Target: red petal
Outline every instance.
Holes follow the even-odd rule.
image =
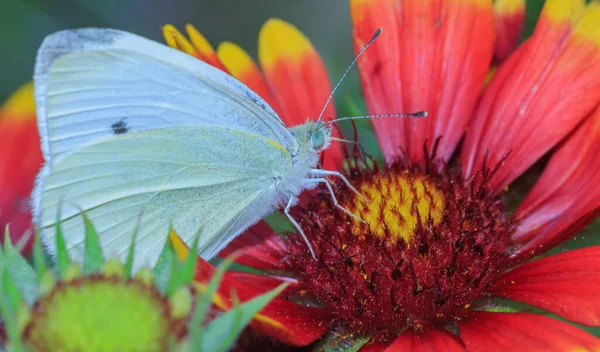
[[[326,69],[320,57],[308,39],[295,27],[290,24],[278,19],[270,19],[263,26],[259,35],[259,62],[268,84],[277,102],[278,109],[277,113],[289,127],[304,123],[308,119],[315,120],[319,115],[332,89]],[[334,143],[325,153],[324,168],[336,168],[341,165],[342,155],[339,143]],[[324,114],[324,119],[329,120],[335,117],[334,103],[330,102]],[[340,136],[334,129],[334,136]]]
[[[253,319],[251,326],[260,333],[273,338],[284,343],[300,346],[307,345],[313,342],[328,330],[330,318],[329,311],[325,309],[304,306],[287,301],[281,298],[275,298],[258,314]],[[233,294],[237,296],[240,302],[244,302],[266,292],[266,286],[272,286],[272,281],[267,285],[250,285],[245,283],[250,280],[247,276],[238,281],[239,273],[225,273],[224,277],[213,300],[214,305],[223,310],[230,310],[233,306]],[[200,291],[205,290],[216,269],[199,256],[197,260],[195,282]],[[169,238],[179,259],[184,260],[190,252],[187,246],[173,230]],[[257,280],[264,284],[266,282],[264,276],[256,276]]]
[[[533,352],[542,351],[546,352],[573,351],[579,350],[584,351],[598,350],[600,346],[600,340],[588,333],[569,324],[554,319],[539,315],[526,313],[503,313],[477,312],[469,319],[459,322],[460,335],[468,351],[504,352],[509,351],[528,351]]]
[[[286,245],[278,234],[274,232],[266,222],[262,221],[253,226],[241,235],[236,238],[224,249],[219,254],[220,257],[226,257],[236,252],[240,255],[236,258],[236,262],[256,269],[268,271],[282,269],[281,263],[286,253]]]
[[[496,0],[494,3],[494,21],[496,33],[496,39],[494,53],[495,62],[503,62],[517,47],[520,41],[525,22],[525,0]]]
[[[231,75],[246,85],[260,96],[276,111],[281,111],[276,100],[253,59],[242,48],[235,44],[230,42],[222,42],[217,49],[217,54],[220,60],[227,69]]]
[[[404,351],[408,352],[412,351],[416,352],[457,351],[461,352],[465,350],[458,337],[446,331],[430,329],[422,332],[406,332],[399,335],[396,339],[385,351],[386,352]]]
[[[368,344],[360,348],[359,352],[384,352],[388,345],[388,343],[375,343],[373,344]]]
[[[600,148],[600,108],[598,108],[569,138],[553,155],[542,175],[526,198],[516,211],[517,217],[521,222],[514,236],[515,240],[521,242],[529,241],[537,237],[544,237],[543,241],[536,241],[536,246],[543,245],[548,250],[548,240],[557,243],[567,238],[556,230],[588,213],[594,209],[600,207]],[[548,235],[549,233],[560,236],[558,239]]]
[[[547,257],[524,264],[503,275],[494,286],[493,291],[495,295],[526,303],[556,314],[575,322],[591,326],[600,326],[600,296],[597,291],[600,286],[600,245],[583,249],[575,250]]]
[[[381,146],[388,162],[394,161],[404,151],[412,162],[424,162],[423,145],[427,139],[431,152],[431,147],[436,137],[443,136],[438,151],[438,156],[448,159],[452,154],[463,133],[477,101],[485,80],[493,53],[494,35],[492,6],[490,1],[473,0],[469,1],[375,0],[352,0],[350,4],[354,28],[355,51],[361,49],[380,26],[383,30],[380,37],[358,62],[367,106],[370,114],[395,113],[407,113],[425,110],[430,114],[425,119],[396,118],[372,120]]]
[[[31,216],[29,204],[29,199],[36,175],[41,167],[43,160],[39,142],[35,111],[35,104],[33,96],[33,85],[28,83],[15,92],[0,110],[0,140],[2,144],[0,151],[0,184],[2,188],[0,195],[0,228],[4,230],[5,224],[10,224],[11,241],[15,245],[23,235],[31,235],[34,230],[31,221]],[[33,242],[33,235],[24,246],[23,251],[28,252]],[[0,241],[4,241],[3,235]]]
[[[504,161],[491,182],[492,190],[499,191],[510,183],[578,125],[600,103],[600,27],[596,25],[600,19],[600,6],[591,3],[585,10],[578,8],[576,1],[548,0],[546,4],[534,33],[497,71],[483,96],[466,137],[461,155],[465,176],[473,176],[481,167],[487,154],[487,165],[493,167]]]
[[[280,276],[262,275],[244,272],[230,272],[229,274],[238,281],[253,287],[260,291],[264,292],[275,289],[284,282],[285,282],[291,285],[283,292],[293,292],[298,290],[299,283],[296,279]]]

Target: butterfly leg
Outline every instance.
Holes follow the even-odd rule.
[[[298,223],[291,215],[289,212],[290,209],[297,199],[295,196],[291,196],[284,210],[285,215],[299,232],[303,238],[313,258],[316,259],[316,256],[314,251],[304,232],[301,227]]]
[[[362,219],[345,208],[339,204],[329,180],[325,178],[316,178],[308,180],[309,181],[317,183],[324,183],[328,189],[333,202],[336,207],[343,211],[350,216],[361,222],[366,224],[366,222]]]
[[[327,175],[336,176],[340,178],[353,192],[365,200],[365,201],[370,202],[370,200],[363,195],[354,187],[352,185],[346,177],[340,172],[326,170],[318,169],[311,169],[309,173],[313,175]]]

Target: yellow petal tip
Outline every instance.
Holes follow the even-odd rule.
[[[185,28],[192,43],[195,48],[203,55],[210,55],[214,53],[214,49],[213,48],[208,41],[194,26],[190,24],[186,24]]]
[[[163,26],[162,30],[167,44],[171,47],[182,51],[190,55],[195,56],[195,50],[193,46],[184,35],[172,25],[168,24]]]
[[[178,234],[176,232],[173,228],[170,232],[169,236],[169,240],[177,256],[180,261],[184,261],[187,257],[190,251],[188,247]]]
[[[510,15],[521,12],[525,12],[525,0],[496,0],[494,3],[494,10],[496,14],[501,15]]]
[[[548,18],[557,22],[572,21],[578,17],[582,10],[585,6],[585,0],[547,0],[542,11],[542,15],[548,17]]]
[[[36,109],[34,97],[34,89],[33,82],[28,82],[16,90],[7,100],[2,109],[2,113],[11,118],[23,119],[34,118]]]
[[[591,3],[582,11],[581,15],[575,25],[574,32],[574,36],[585,39],[592,40],[596,45],[600,45],[600,3]]]
[[[217,56],[232,76],[239,77],[249,71],[254,71],[256,66],[251,57],[240,47],[236,44],[231,42],[222,42],[217,48]]]
[[[278,60],[283,58],[295,60],[300,60],[304,55],[316,52],[308,38],[294,26],[289,23],[279,19],[273,18],[266,21],[259,33],[259,61],[263,67],[271,67]]]

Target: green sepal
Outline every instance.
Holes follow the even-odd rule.
[[[56,224],[56,262],[58,270],[59,276],[62,277],[66,274],[67,269],[70,263],[70,261],[67,250],[62,231],[60,214],[61,210],[61,205],[59,205],[58,210]]]
[[[4,262],[5,268],[2,273],[2,279],[1,277],[3,287],[4,295],[7,300],[9,309],[8,311],[9,313],[8,317],[15,318],[16,320],[16,312],[17,308],[23,299],[19,290],[9,272],[9,264]]]
[[[16,313],[19,302],[16,302],[15,296],[18,292],[15,286],[11,284],[10,276],[6,268],[6,262],[0,262],[0,315],[2,318],[9,342],[13,350],[18,351],[22,350],[20,339],[20,333],[18,329]]]
[[[102,251],[99,240],[99,236],[92,223],[83,210],[82,209],[81,214],[83,218],[85,231],[85,252],[83,270],[84,275],[98,272],[102,269],[105,260]]]
[[[40,234],[36,234],[34,239],[33,250],[33,261],[35,270],[39,279],[41,278],[47,269],[46,259],[44,255],[44,251],[41,244],[41,239],[39,235]]]
[[[27,261],[12,245],[9,231],[7,226],[5,234],[3,262],[6,268],[8,274],[12,280],[12,284],[16,286],[22,297],[30,306],[35,301],[39,291],[37,274]]]
[[[128,250],[128,254],[124,268],[124,275],[126,279],[130,278],[131,276],[133,264],[135,248],[135,245],[142,217],[143,214],[140,213],[137,220],[133,231],[131,244]]]
[[[239,335],[255,315],[286,288],[288,284],[284,283],[273,290],[252,299],[240,305],[236,304],[234,308],[224,313],[212,321],[205,327],[202,342],[204,351],[227,351],[235,341]]]
[[[165,244],[157,261],[153,270],[155,279],[155,284],[161,294],[165,293],[168,286],[173,269],[173,263],[176,259],[176,255],[169,239],[169,236],[173,228],[170,225],[168,235],[167,233]]]
[[[209,283],[205,292],[200,295],[196,304],[196,308],[193,313],[191,320],[190,318],[189,328],[191,339],[191,346],[193,351],[203,351],[203,323],[210,307],[212,303],[212,298],[218,287],[223,277],[225,272],[232,263],[234,258],[228,257],[218,266]]]
[[[197,258],[195,254],[199,239],[199,237],[197,234],[185,260],[181,263],[178,261],[174,264],[173,271],[171,274],[169,285],[167,291],[167,295],[171,295],[176,289],[184,285],[188,284],[192,282],[194,276]]]

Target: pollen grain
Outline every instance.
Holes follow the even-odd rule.
[[[358,191],[369,200],[357,196],[346,205],[368,224],[365,225],[355,219],[353,233],[364,233],[364,226],[367,226],[372,234],[381,238],[386,237],[394,243],[401,240],[408,244],[415,232],[419,223],[423,226],[431,225],[436,226],[441,222],[444,214],[444,197],[442,192],[438,190],[435,183],[425,175],[405,173],[399,174],[391,174],[381,173],[375,175],[371,182],[363,183]]]

